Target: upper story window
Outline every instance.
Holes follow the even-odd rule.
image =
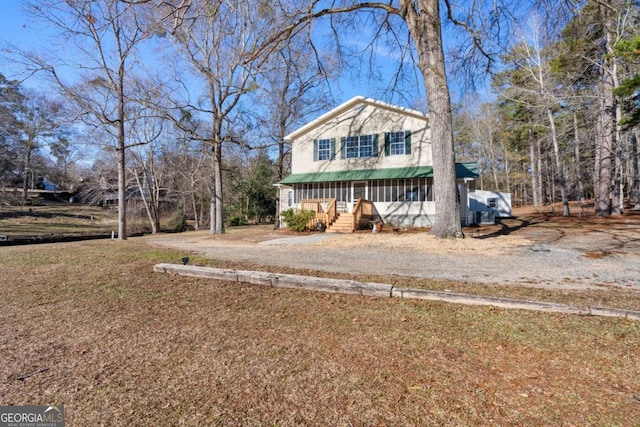
[[[366,135],[343,137],[341,140],[341,158],[345,159],[374,157],[378,156],[378,135],[374,134],[375,135]]]
[[[320,161],[331,160],[335,158],[335,137],[330,139],[322,139],[314,140],[314,161]]]
[[[329,160],[331,157],[331,140],[329,139],[322,139],[317,141],[318,153],[318,160]]]
[[[378,139],[378,134],[370,134],[368,135],[361,135],[341,137],[340,156],[341,159],[370,158],[379,156]],[[412,151],[411,140],[411,132],[406,130],[384,133],[384,156],[410,155]],[[314,161],[326,161],[335,159],[336,149],[334,137],[329,139],[320,139],[314,140],[314,152],[313,150]]]
[[[391,132],[385,133],[385,156],[403,155],[411,154],[411,131],[400,131],[398,132]]]

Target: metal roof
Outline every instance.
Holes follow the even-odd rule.
[[[319,172],[292,174],[284,178],[279,184],[313,183],[328,182],[373,180],[392,179],[427,178],[433,177],[433,166],[419,166],[417,167],[390,168],[349,170],[329,172]],[[479,177],[478,166],[474,161],[467,163],[456,163],[456,176],[458,179]]]

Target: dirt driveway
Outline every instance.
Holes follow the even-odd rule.
[[[451,280],[473,283],[511,284],[558,289],[586,289],[613,286],[640,290],[640,214],[632,213],[610,218],[582,217],[563,218],[546,213],[517,212],[514,219],[503,220],[499,225],[467,230],[467,239],[450,241],[436,239],[426,233],[408,230],[400,233],[385,232],[377,234],[362,232],[350,234],[322,234],[299,236],[273,231],[270,226],[235,227],[229,229],[225,235],[213,236],[203,232],[156,236],[148,239],[150,244],[197,252],[203,256],[222,260],[248,262],[255,264],[357,274],[390,275]]]

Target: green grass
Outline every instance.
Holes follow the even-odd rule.
[[[150,248],[142,238],[121,242],[110,240],[0,249],[0,352],[3,362],[0,368],[2,404],[64,404],[70,425],[466,425],[633,425],[640,417],[640,323],[617,319],[571,316],[429,302],[371,298],[233,284],[151,272],[157,262],[179,262],[184,253]],[[18,378],[46,369],[23,380]]]

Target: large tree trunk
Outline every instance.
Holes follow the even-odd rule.
[[[640,210],[640,178],[639,174],[638,153],[638,140],[640,137],[640,130],[636,130],[635,134],[631,135],[631,157],[633,173],[633,210]]]
[[[215,84],[211,82],[210,87],[210,97],[212,108],[211,118],[212,122],[212,161],[213,187],[211,203],[210,221],[210,234],[224,234],[223,213],[222,162],[222,119],[215,104],[217,98]]]
[[[578,196],[580,204],[580,211],[583,208],[585,200],[585,193],[584,184],[582,176],[581,156],[580,143],[580,138],[577,113],[574,110],[573,117],[574,138],[575,160],[575,179],[577,187],[578,192]]]
[[[29,172],[31,160],[33,149],[33,144],[29,140],[25,147],[25,154],[23,162],[24,162],[23,169],[23,185],[22,204],[25,205],[28,199],[28,184]]]
[[[118,240],[127,240],[127,233],[126,194],[126,149],[125,116],[125,100],[124,87],[125,63],[121,58],[118,75],[118,85],[116,89],[118,100],[117,144],[118,170]]]
[[[622,176],[624,168],[623,167],[621,155],[621,147],[615,147],[615,152],[613,170],[612,199],[612,204],[611,211],[612,215],[621,215],[623,211],[623,196],[622,183],[623,181]],[[619,145],[621,141],[617,139],[618,145]]]
[[[567,185],[560,157],[555,120],[552,112],[550,108],[547,108],[547,115],[549,122],[554,152],[555,168],[555,181],[560,185],[561,197],[563,208],[563,216],[570,216],[569,204],[567,190]]]
[[[532,195],[534,208],[537,210],[541,207],[540,187],[539,183],[541,178],[536,157],[537,153],[535,141],[532,130],[529,130],[530,156],[531,173],[531,177]]]
[[[213,167],[214,179],[215,180],[214,185],[215,190],[214,193],[215,215],[215,225],[213,230],[213,234],[224,234],[223,211],[223,199],[222,176],[222,156],[221,152],[222,146],[221,142],[215,142],[213,155],[214,159]]]
[[[412,0],[403,0],[402,4],[407,10],[406,22],[417,49],[419,58],[418,66],[423,76],[429,111],[429,122],[431,130],[436,217],[431,233],[440,238],[462,237],[458,196],[456,181],[455,162],[450,95],[446,77],[440,18],[439,0],[417,0],[417,11]]]
[[[537,165],[537,169],[538,179],[537,183],[538,185],[536,190],[538,193],[538,199],[540,203],[540,208],[545,202],[543,195],[544,182],[543,177],[543,165],[542,150],[540,140],[537,138],[535,138],[535,144]]]
[[[607,7],[602,7],[602,11],[606,36],[606,54],[603,60],[601,85],[601,93],[602,105],[600,113],[600,131],[596,138],[597,149],[599,154],[596,167],[599,172],[597,177],[595,213],[599,216],[608,216],[612,213],[611,194],[613,175],[613,158],[616,142],[616,102],[613,92],[615,86],[613,65],[615,60],[612,55],[613,49],[612,35],[613,20],[612,11]]]
[[[496,167],[495,152],[493,144],[493,135],[489,139],[489,159],[492,176],[493,178],[495,191],[500,191],[500,187]]]

